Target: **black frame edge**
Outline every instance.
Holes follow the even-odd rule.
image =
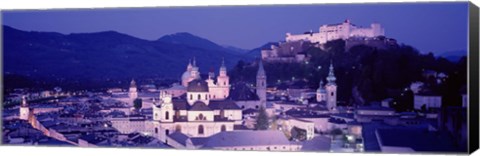
[[[468,110],[469,118],[468,122],[469,126],[469,130],[468,134],[469,140],[469,145],[468,149],[469,153],[473,153],[475,151],[479,148],[479,113],[479,67],[479,9],[476,5],[469,1],[469,39],[469,51],[468,56],[469,74],[468,101],[469,99]]]

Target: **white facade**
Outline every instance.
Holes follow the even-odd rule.
[[[133,80],[132,80],[130,85],[129,92],[128,94],[131,101],[133,104],[133,99],[134,101],[137,97],[138,99],[138,92],[136,84],[137,83]]]
[[[286,34],[286,42],[297,41],[308,41],[314,43],[324,44],[326,42],[338,39],[346,39],[352,37],[368,37],[370,38],[380,36],[385,36],[384,29],[381,25],[377,23],[373,23],[367,28],[359,27],[349,22],[349,20],[345,20],[343,23],[327,25],[323,25],[319,27],[319,32],[313,33],[311,30],[310,33],[299,34],[293,35],[289,33]]]
[[[287,119],[279,119],[284,121],[283,122],[283,123],[289,131],[292,130],[293,127],[296,127],[302,129],[306,131],[306,139],[308,140],[313,139],[314,135],[314,130],[315,126],[314,122],[313,122],[306,120],[291,118]]]
[[[30,112],[30,110],[25,96],[22,96],[22,101],[19,112],[20,113],[19,118],[23,120],[28,120]]]
[[[226,99],[229,95],[230,88],[229,77],[227,74],[227,70],[224,64],[223,60],[219,72],[219,76],[217,76],[217,80],[215,84],[214,79],[214,74],[209,72],[209,76],[207,80],[204,80],[208,83],[209,93],[207,94],[208,98],[208,99],[215,100],[221,100]],[[187,67],[187,69],[182,76],[182,86],[187,87],[189,82],[190,82],[196,79],[200,79],[200,76],[199,69],[196,65],[195,61],[194,59],[193,64],[189,63]],[[202,94],[203,99],[205,95]],[[193,96],[192,100],[196,98],[194,97]],[[194,95],[197,96],[199,95]]]

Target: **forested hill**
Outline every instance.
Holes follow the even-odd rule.
[[[132,78],[139,79],[178,79],[185,70],[189,60],[195,57],[202,73],[206,73],[212,69],[217,73],[223,58],[228,68],[232,67],[240,60],[249,60],[250,56],[219,45],[208,40],[188,33],[178,33],[164,36],[152,41],[141,39],[114,31],[109,31],[90,33],[63,34],[52,32],[23,31],[7,26],[3,26],[3,53],[4,73],[9,80],[20,78],[25,81],[5,82],[7,88],[27,86],[31,83],[40,83],[37,81],[56,81],[52,83],[67,82],[75,82],[79,85],[93,85],[92,82],[103,84],[108,81],[113,82],[122,81],[129,82]]]
[[[363,45],[352,47],[349,51],[345,51],[344,47],[345,43],[343,40],[336,40],[327,43],[324,49],[329,50],[322,50],[319,48],[311,48],[305,51],[311,60],[300,63],[272,63],[264,62],[269,84],[275,84],[289,80],[300,81],[306,81],[308,88],[315,89],[318,87],[319,81],[327,76],[329,63],[332,61],[335,68],[335,74],[337,78],[339,100],[348,103],[356,100],[351,93],[359,93],[365,102],[382,100],[385,98],[395,96],[407,87],[413,82],[417,81],[432,82],[432,89],[440,94],[448,94],[448,92],[458,93],[461,87],[466,84],[466,57],[462,57],[458,62],[452,62],[442,57],[435,56],[431,53],[427,54],[420,54],[414,47],[406,45],[401,45],[384,50],[378,49]],[[257,68],[256,63],[250,63],[240,62],[231,72],[232,81],[240,80],[254,82]],[[445,85],[438,86],[433,84],[432,80],[427,80],[421,74],[427,70],[432,70],[445,73],[449,75]]]

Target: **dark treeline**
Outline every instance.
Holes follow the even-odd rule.
[[[388,98],[393,98],[404,105],[412,105],[413,99],[409,100],[404,100],[398,95],[410,95],[405,90],[412,82],[419,81],[424,82],[427,87],[438,94],[442,95],[445,105],[456,105],[460,104],[460,90],[466,83],[466,63],[467,59],[464,57],[457,62],[451,62],[444,58],[440,57],[435,57],[433,53],[421,54],[413,47],[406,45],[400,45],[384,49],[378,49],[364,45],[356,46],[347,51],[345,49],[345,43],[342,39],[326,43],[323,49],[313,47],[305,51],[310,60],[298,63],[286,63],[274,62],[270,63],[264,62],[264,66],[267,74],[267,80],[270,85],[293,80],[302,80],[308,83],[306,87],[313,89],[317,89],[320,79],[326,82],[325,78],[328,73],[328,68],[331,60],[335,68],[335,74],[337,78],[338,90],[338,99],[348,104],[368,104],[373,101],[378,101]],[[251,63],[247,63],[240,61],[229,73],[232,79],[232,82],[239,81],[255,82],[256,71],[258,67],[256,62]],[[440,85],[436,84],[434,79],[422,76],[422,72],[429,70],[446,73],[448,76],[444,83]]]

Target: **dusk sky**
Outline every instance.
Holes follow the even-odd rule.
[[[396,38],[400,42],[414,46],[422,52],[432,51],[436,53],[441,53],[446,51],[467,50],[467,42],[468,2],[456,2],[454,3],[419,3],[385,4],[313,5],[267,6],[196,7],[177,7],[114,9],[49,10],[33,11],[3,11],[3,24],[22,30],[47,31],[59,32],[66,34],[72,33],[95,32],[112,30],[149,40],[155,40],[164,35],[180,32],[188,32],[207,39],[222,45],[230,45],[245,49],[251,49],[256,48],[268,42],[284,40],[286,32],[290,32],[296,34],[311,30],[318,31],[319,26],[325,24],[332,24],[342,22],[348,18],[354,24],[368,27],[373,21],[384,25],[386,37]]]

